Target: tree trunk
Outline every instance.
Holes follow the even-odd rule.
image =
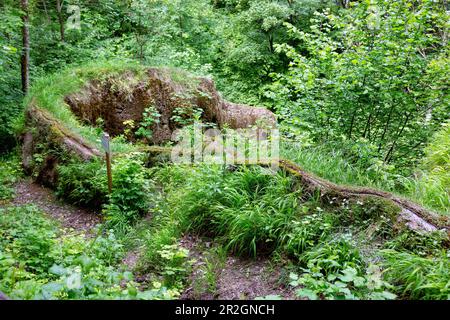
[[[27,94],[29,87],[29,58],[30,54],[29,33],[29,17],[28,4],[28,0],[21,0],[21,8],[24,13],[22,17],[23,26],[22,29],[22,39],[23,45],[21,57],[21,67],[22,87],[23,94]]]
[[[64,20],[62,14],[62,5],[61,0],[57,0],[57,8],[58,18],[60,30],[60,41],[63,42],[65,41],[65,35],[64,24]]]

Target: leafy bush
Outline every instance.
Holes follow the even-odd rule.
[[[406,251],[419,256],[425,257],[438,254],[443,248],[448,247],[448,236],[444,230],[437,231],[431,232],[422,232],[414,230],[403,230],[403,232],[398,235],[391,240],[386,242],[383,247],[387,249],[399,251]]]
[[[325,241],[319,244],[315,247],[300,256],[300,263],[311,269],[315,268],[321,272],[326,276],[330,274],[342,272],[344,270],[348,268],[352,268],[358,271],[362,270],[364,266],[363,260],[358,251],[350,242],[350,238],[343,236],[337,239]]]
[[[151,140],[153,133],[152,128],[154,125],[159,123],[159,117],[161,116],[157,110],[155,106],[150,106],[144,110],[143,117],[143,119],[138,130],[134,134],[138,137],[144,138],[148,140]]]
[[[74,161],[66,165],[58,166],[59,177],[57,190],[57,194],[62,197],[73,203],[98,208],[103,207],[103,212],[106,216],[108,226],[124,233],[136,219],[149,210],[150,184],[149,176],[147,170],[140,159],[142,155],[138,153],[133,153],[126,156],[119,157],[113,160],[112,169],[113,189],[111,194],[108,193],[106,170],[106,166],[102,161],[98,160],[87,162]]]
[[[104,205],[103,213],[106,215],[107,225],[119,231],[124,232],[142,215],[149,212],[150,198],[150,180],[141,160],[139,160],[140,154],[131,154],[125,157],[116,159],[112,168],[113,176],[113,189],[108,198],[108,203]]]
[[[351,156],[357,156],[358,161],[367,162],[364,158],[374,156],[386,164],[394,164],[398,171],[409,174],[421,155],[423,148],[431,135],[449,115],[449,106],[446,91],[448,80],[448,47],[439,34],[446,29],[447,17],[445,6],[438,5],[432,0],[423,0],[413,7],[409,0],[394,1],[354,1],[348,10],[333,10],[328,8],[314,13],[309,28],[302,28],[290,23],[285,23],[289,35],[294,41],[276,45],[276,53],[285,53],[290,63],[287,72],[273,73],[274,80],[265,94],[282,121],[300,131],[305,131],[318,144],[333,142],[338,148],[343,135],[359,150],[351,150]],[[366,140],[371,149],[361,148],[360,140]],[[421,48],[430,48],[429,52],[422,54]],[[435,84],[430,88],[429,83]]]
[[[386,290],[392,288],[390,284],[384,281],[379,267],[375,265],[371,265],[366,269],[365,263],[362,258],[358,250],[351,244],[349,235],[344,235],[334,239],[325,241],[300,256],[300,263],[306,267],[302,269],[303,273],[300,276],[295,273],[291,273],[290,278],[290,285],[296,287],[302,286],[296,292],[297,296],[312,299],[316,299],[320,298],[327,299],[393,299],[397,296]]]
[[[176,245],[165,245],[158,251],[161,261],[160,265],[162,269],[161,273],[164,279],[164,285],[168,287],[177,287],[182,288],[184,280],[189,273],[190,269],[190,265],[188,260],[187,260],[189,252],[187,249],[181,248]]]

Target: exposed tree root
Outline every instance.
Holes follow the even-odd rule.
[[[402,198],[391,193],[370,188],[360,187],[354,187],[339,185],[318,177],[310,173],[303,170],[297,165],[288,160],[280,159],[279,162],[281,168],[294,175],[300,177],[303,185],[310,190],[319,190],[321,195],[330,194],[349,199],[354,199],[372,197],[380,198],[390,201],[400,208],[399,217],[406,221],[406,225],[412,229],[417,229],[427,231],[435,231],[441,229],[446,229],[450,234],[450,222],[448,217],[440,215],[425,208],[409,200]]]

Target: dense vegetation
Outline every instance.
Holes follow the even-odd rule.
[[[100,161],[83,162],[68,158],[58,169],[57,196],[69,203],[101,211],[105,221],[89,235],[66,229],[35,205],[14,205],[15,184],[25,179],[19,163],[19,138],[23,131],[23,110],[34,101],[97,145],[102,123],[95,128],[81,127],[62,99],[66,94],[78,91],[85,81],[132,69],[138,77],[144,66],[166,66],[213,78],[222,94],[235,102],[266,106],[277,115],[282,135],[281,154],[306,170],[338,184],[374,187],[401,195],[443,215],[450,215],[450,193],[449,4],[443,0],[363,0],[359,1],[295,0],[126,0],[67,1],[30,0],[26,9],[29,15],[31,92],[25,97],[20,89],[23,17],[27,14],[17,1],[0,0],[0,170],[0,291],[16,299],[169,299],[181,296],[194,264],[187,250],[178,243],[189,233],[215,242],[212,248],[205,248],[206,261],[200,278],[195,279],[194,294],[200,297],[203,290],[214,292],[218,275],[227,256],[264,257],[285,271],[279,281],[301,299],[450,299],[450,253],[448,235],[443,231],[424,233],[410,230],[395,219],[399,209],[384,201],[347,202],[341,199],[328,202],[300,187],[294,177],[283,171],[268,176],[260,166],[179,166],[160,161],[149,161],[148,155],[126,143],[127,133],[114,139],[113,192],[108,194],[104,163]],[[142,123],[132,128],[145,140],[159,116],[149,107]],[[138,264],[131,268],[123,262],[130,250],[139,252]],[[50,147],[42,144],[42,152],[34,155],[33,161],[39,164]],[[185,73],[176,71],[175,76],[185,78]],[[133,279],[144,274],[145,281]],[[81,15],[77,26],[77,9]]]

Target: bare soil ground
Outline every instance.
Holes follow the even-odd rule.
[[[97,213],[91,210],[77,207],[63,203],[57,199],[52,191],[33,182],[29,179],[19,181],[15,186],[15,199],[10,203],[13,205],[19,205],[34,204],[47,214],[61,223],[64,228],[71,228],[83,232],[89,235],[92,230],[97,224],[101,223],[101,216]]]
[[[226,257],[224,263],[219,268],[215,270],[215,289],[211,290],[204,286],[201,278],[204,277],[204,268],[206,261],[205,248],[210,248],[212,244],[197,237],[191,236],[185,236],[180,242],[181,246],[189,250],[191,258],[195,259],[193,270],[189,279],[189,284],[186,289],[179,298],[188,300],[193,299],[210,300],[214,299],[229,300],[234,300],[253,299],[270,295],[278,295],[286,299],[294,299],[294,293],[279,282],[282,267],[271,264],[268,258],[259,258],[255,259],[230,256]]]

